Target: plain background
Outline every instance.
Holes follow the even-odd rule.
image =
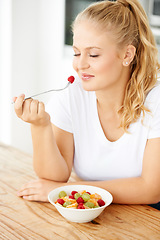
[[[72,67],[72,49],[69,50],[69,56],[66,52],[64,44],[64,21],[65,1],[61,0],[57,1],[53,0],[0,0],[0,141],[20,149],[28,153],[32,153],[32,144],[29,124],[23,122],[17,118],[14,112],[14,106],[12,103],[12,97],[24,93],[28,96],[51,89],[66,86],[68,76],[74,74]],[[52,94],[48,94],[37,98],[45,103],[46,103],[51,95]]]

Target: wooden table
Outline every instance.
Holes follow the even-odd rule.
[[[136,240],[160,240],[160,211],[157,210],[146,205],[124,205],[112,204],[103,211],[101,215],[92,222],[82,224],[70,222],[63,218],[50,203],[30,202],[16,196],[16,192],[23,184],[32,179],[36,178],[32,168],[32,160],[31,156],[27,155],[20,151],[15,149],[15,148],[0,144],[0,239],[9,240],[26,239],[45,240],[103,240],[101,239],[110,240],[131,240],[129,239]],[[70,179],[75,180],[74,173]]]

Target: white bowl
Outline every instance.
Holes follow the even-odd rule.
[[[101,188],[93,186],[85,185],[67,185],[69,186],[64,186],[57,188],[53,190],[49,193],[48,198],[49,202],[56,207],[56,208],[61,215],[68,220],[74,222],[83,223],[92,221],[94,219],[99,216],[104,209],[109,205],[110,205],[113,199],[112,195],[107,191]],[[96,193],[100,195],[105,202],[105,205],[101,207],[97,208],[85,209],[78,209],[66,208],[62,206],[55,204],[55,201],[59,198],[58,196],[60,192],[60,191],[64,191],[68,194],[66,195],[71,195],[71,192],[74,191],[82,191],[80,190],[85,190],[91,193],[92,194]]]

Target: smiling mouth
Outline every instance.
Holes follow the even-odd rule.
[[[96,77],[94,75],[84,74],[82,74],[81,77],[82,80],[89,80],[94,77]]]

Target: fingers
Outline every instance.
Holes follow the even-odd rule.
[[[48,202],[48,199],[43,197],[41,197],[38,195],[27,195],[22,197],[24,198],[22,199],[25,199],[29,201],[37,201],[44,202]]]
[[[39,102],[38,114],[41,116],[44,114],[45,110],[45,106],[43,102]]]
[[[33,180],[35,181],[32,181],[22,186],[22,188],[17,192],[17,196],[18,196],[30,201],[37,201],[48,202],[47,194],[45,194],[44,195],[42,186],[41,181],[37,180]]]
[[[19,191],[17,194],[17,195],[21,197],[25,196],[34,195],[36,194],[35,189],[36,188],[27,188],[29,189],[24,189]]]
[[[22,114],[21,114],[23,118],[24,121],[28,121],[28,118],[31,112],[31,105],[32,99],[28,99],[24,101],[22,107]]]
[[[24,199],[28,200],[29,201],[35,201],[48,202],[48,198],[47,200],[46,196],[43,196],[38,193],[35,192],[35,189],[27,189],[23,191],[22,191],[17,194],[18,196],[23,198]]]
[[[39,102],[38,100],[32,100],[31,104],[30,105],[30,111],[32,115],[37,115],[38,114]]]
[[[22,115],[23,111],[23,103],[25,96],[26,95],[22,94],[18,97],[14,97],[13,100],[15,102],[14,107],[16,113],[18,117]]]
[[[13,97],[13,103],[15,103],[15,102],[17,98],[18,97]]]
[[[49,119],[46,113],[45,112],[45,107],[44,103],[38,101],[30,98],[25,100],[25,95],[23,94],[18,97],[14,97],[13,100],[15,102],[14,106],[15,110],[17,116],[23,120],[23,121],[35,124],[42,124],[49,120]]]
[[[21,115],[26,113],[37,114],[38,112],[38,108],[39,102],[38,100],[34,100],[30,98],[24,101],[25,95],[23,94],[18,97],[14,97],[13,100],[13,101],[15,104],[14,106],[16,114],[18,115],[16,116],[21,116]]]
[[[33,184],[29,182],[29,183],[26,184],[22,186],[22,188],[17,192],[17,196],[21,197],[28,200],[35,201],[36,201],[37,197],[36,196],[37,194],[36,187],[35,185],[34,187],[35,183],[34,181]]]
[[[31,181],[23,185],[22,186],[19,191],[19,193],[23,191],[23,190],[32,189],[30,188],[34,189],[39,187],[39,182],[36,178],[36,180]]]

